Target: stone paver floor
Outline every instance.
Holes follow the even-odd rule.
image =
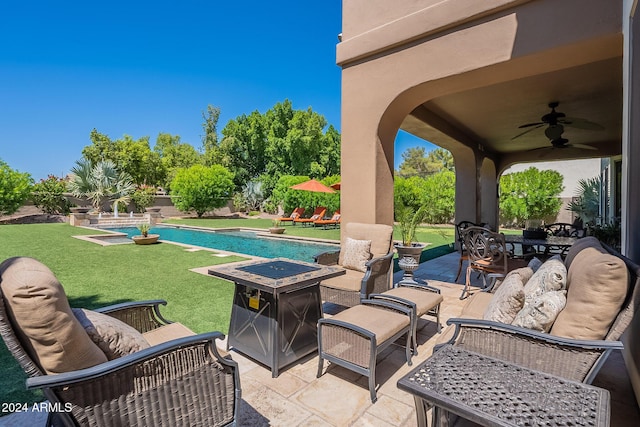
[[[413,397],[397,388],[396,382],[413,368],[406,364],[403,347],[392,345],[378,359],[376,376],[378,401],[373,405],[370,401],[367,378],[340,367],[333,366],[325,362],[325,372],[320,378],[316,378],[318,355],[311,355],[295,364],[282,370],[278,378],[273,379],[269,370],[232,350],[233,359],[239,362],[242,392],[242,404],[239,425],[248,426],[381,426],[416,426]],[[637,426],[640,415],[620,353],[615,353],[606,363],[593,384],[610,390],[612,398],[612,410],[611,427]],[[416,278],[426,280],[432,285],[441,289],[444,300],[441,306],[441,319],[443,326],[448,318],[458,316],[465,302],[458,299],[463,285],[453,283],[458,264],[458,253],[454,253],[423,263],[415,273]],[[430,356],[437,334],[434,319],[430,315],[420,320],[418,339],[418,355],[413,358],[414,366]],[[0,418],[0,426],[31,426],[44,425],[44,417],[33,415],[26,417],[16,415]],[[337,308],[324,305],[328,315]],[[395,281],[400,280],[400,273],[396,273]]]

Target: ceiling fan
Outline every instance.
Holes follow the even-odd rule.
[[[559,106],[559,102],[552,102],[548,104],[552,111],[542,116],[539,122],[530,123],[519,126],[520,129],[528,128],[527,130],[513,137],[512,140],[520,137],[534,130],[542,127],[546,125],[545,134],[551,143],[553,148],[563,148],[572,147],[597,150],[597,148],[589,145],[579,144],[569,144],[568,139],[561,137],[564,131],[564,127],[568,126],[586,130],[604,130],[603,126],[585,119],[567,117],[564,113],[556,111],[555,108]]]

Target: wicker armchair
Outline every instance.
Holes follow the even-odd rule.
[[[364,272],[348,268],[345,275],[326,280],[320,283],[321,297],[323,301],[350,307],[360,304],[361,299],[366,299],[371,293],[382,293],[390,288],[391,280],[391,270],[393,254],[392,237],[393,228],[387,225],[379,224],[347,223],[344,227],[343,239],[349,238],[357,240],[371,240],[370,260],[366,262],[366,271]],[[315,262],[319,264],[344,266],[344,252],[340,250],[333,252],[326,252],[315,256]]]
[[[24,333],[16,327],[3,290],[0,294],[0,334],[10,352],[28,376],[26,385],[28,389],[42,389],[45,396],[61,412],[50,412],[47,425],[75,426],[80,425],[176,426],[181,425],[217,426],[236,425],[241,393],[237,363],[221,354],[214,343],[218,339],[225,339],[223,334],[216,332],[175,339],[91,367],[58,374],[47,374],[31,355],[32,348],[25,341]],[[159,305],[166,305],[166,301],[156,300],[120,304],[94,310],[121,320],[141,332],[153,332],[163,328],[174,329],[175,324],[164,319],[159,311]],[[6,262],[0,268],[0,274],[5,273]]]

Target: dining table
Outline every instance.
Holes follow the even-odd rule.
[[[561,254],[566,254],[567,250],[579,239],[575,237],[551,236],[547,236],[544,238],[535,238],[525,237],[521,234],[505,234],[505,243],[512,248],[510,251],[512,256],[516,256],[516,245],[520,246],[522,250],[521,254],[530,253],[527,248],[536,248],[536,253],[547,254],[549,248],[557,248]],[[540,250],[540,248],[544,248],[544,250]]]

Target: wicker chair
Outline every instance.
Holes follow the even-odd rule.
[[[359,304],[362,299],[366,299],[371,293],[382,293],[390,288],[391,280],[391,268],[393,255],[392,236],[393,228],[387,225],[379,224],[347,223],[344,227],[343,239],[349,238],[357,240],[371,240],[370,259],[366,264],[366,271],[364,272],[348,268],[345,275],[326,280],[320,283],[321,297],[323,301],[349,307]],[[324,265],[337,265],[344,266],[344,252],[340,251],[326,252],[315,256],[315,262]]]
[[[46,398],[63,411],[50,413],[46,424],[71,426],[84,425],[224,426],[236,424],[241,393],[237,363],[221,354],[214,343],[218,339],[224,339],[224,335],[218,332],[190,336],[155,345],[137,352],[87,368],[58,374],[47,374],[31,355],[25,342],[24,332],[17,329],[3,290],[0,294],[0,334],[10,352],[28,376],[26,389],[42,389]],[[158,300],[120,304],[95,310],[118,319],[142,332],[157,332],[159,328],[177,325],[164,319],[159,311],[159,305],[166,305],[165,301]],[[18,257],[4,261],[0,266],[0,291],[3,284],[2,277],[11,263]]]

